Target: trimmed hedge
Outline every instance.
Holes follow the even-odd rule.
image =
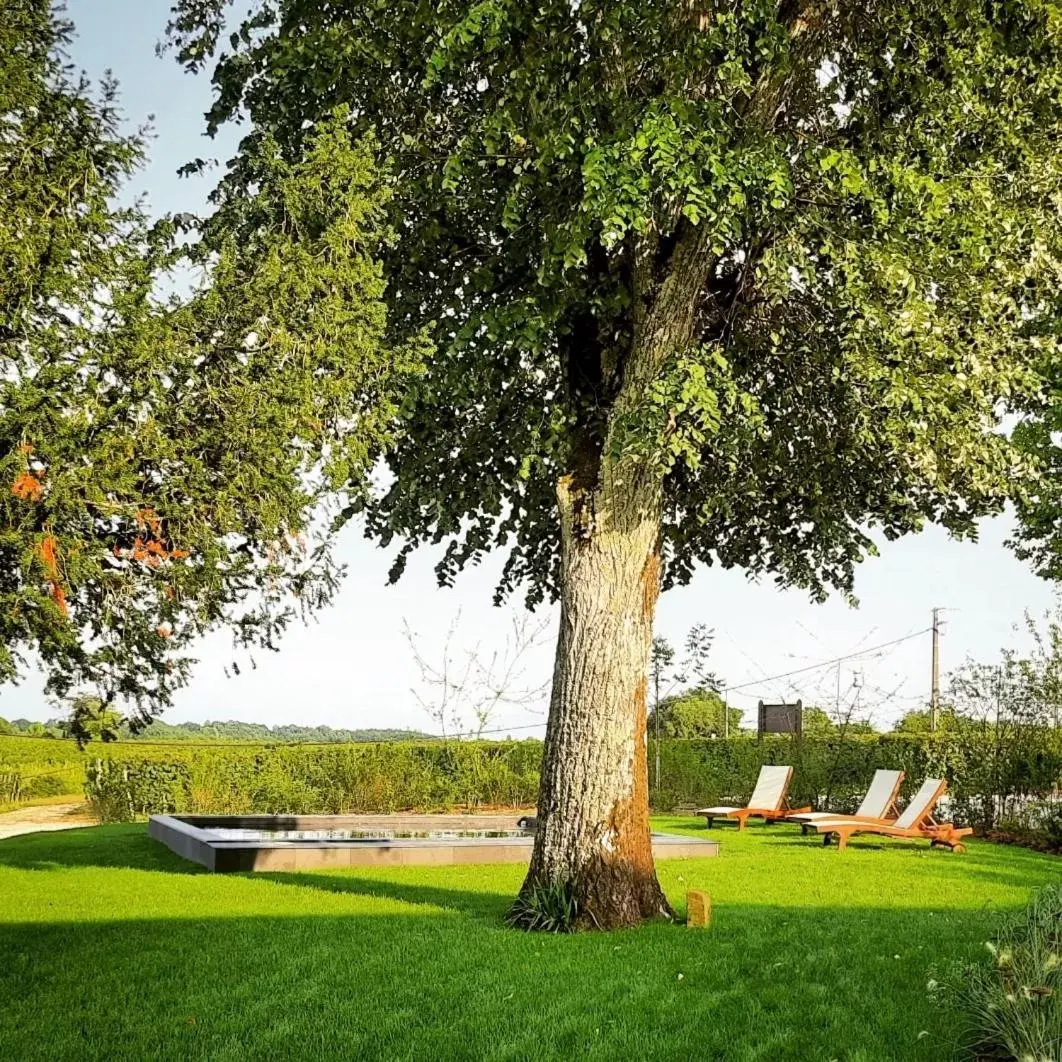
[[[219,746],[174,745],[152,748],[119,743],[98,748],[87,760],[85,793],[103,821],[126,821],[153,813],[371,813],[532,806],[537,798],[541,742],[530,740],[518,742],[452,742],[331,745]],[[848,813],[859,804],[875,768],[902,769],[906,774],[904,800],[930,775],[949,779],[948,814],[985,832],[1006,824],[1042,833],[1062,790],[1062,731],[1032,730],[1002,749],[991,734],[861,735],[839,740],[789,737],[669,740],[661,742],[662,787],[650,791],[652,805],[658,811],[746,801],[762,763],[793,764],[792,802]]]
[[[703,739],[661,741],[661,787],[650,791],[652,806],[658,810],[741,803],[748,799],[761,764],[792,764],[795,769],[789,798],[794,805],[811,805],[823,811],[854,812],[876,768],[904,770],[906,777],[901,798],[907,800],[926,777],[944,777],[950,782],[946,810],[958,821],[984,831],[1006,822],[1031,822],[1034,829],[1044,807],[1058,802],[1062,788],[1062,730],[1030,729],[1002,747],[991,732],[930,735],[856,735],[843,740],[779,737],[761,740],[745,736],[724,741]],[[650,742],[650,763],[655,752]]]

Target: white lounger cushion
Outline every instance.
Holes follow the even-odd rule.
[[[840,818],[847,818],[850,816],[844,816],[839,813],[829,812],[808,812],[787,816],[787,821],[802,823],[809,823],[830,820],[836,820]]]
[[[932,808],[937,793],[943,784],[943,779],[930,778],[925,781],[922,786],[909,803],[903,814],[898,817],[894,825],[899,829],[910,829],[920,821]]]
[[[816,820],[811,824],[821,833],[829,832],[830,828],[853,827],[861,827],[870,832],[879,832],[898,829],[893,823],[878,823],[862,822],[853,816],[836,819]]]
[[[784,800],[789,778],[792,770],[791,766],[762,766],[760,772],[756,787],[749,801],[748,807],[753,808],[774,810],[779,809]]]
[[[903,813],[896,821],[884,828],[903,831],[911,829],[925,817],[932,808],[937,792],[943,784],[943,779],[930,779],[926,780],[912,799]],[[828,817],[823,820],[815,820],[814,824],[820,832],[832,825],[840,826],[851,825],[854,819],[841,817],[832,818]],[[880,827],[870,827],[875,830]]]
[[[877,819],[885,817],[903,775],[901,771],[879,769],[875,773],[872,783],[853,817]],[[790,820],[798,822],[813,822],[845,818],[849,816],[828,812],[812,812],[789,816]]]
[[[764,810],[778,810],[784,800],[792,767],[783,766],[763,766],[760,771],[756,786],[746,808]],[[723,815],[745,810],[745,808],[728,807],[703,808],[694,813],[700,815]]]
[[[903,777],[903,772],[892,770],[877,770],[865,797],[855,814],[857,817],[878,818],[884,817],[887,813],[896,793],[899,784]]]

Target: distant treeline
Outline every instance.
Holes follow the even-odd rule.
[[[404,729],[337,729],[324,725],[316,726],[288,725],[270,726],[265,724],[231,720],[223,721],[168,723],[157,721],[133,735],[126,724],[119,729],[117,740],[135,742],[231,742],[274,743],[355,743],[411,740],[428,741],[434,740],[433,736],[419,731]],[[63,719],[53,719],[43,723],[22,719],[7,721],[0,717],[0,734],[59,738],[65,736]]]

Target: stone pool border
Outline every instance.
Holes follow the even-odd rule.
[[[450,816],[434,815],[248,816],[158,815],[149,818],[149,835],[179,855],[218,873],[256,871],[291,871],[351,866],[513,863],[529,861],[534,834],[519,837],[438,839],[434,838],[400,838],[341,841],[272,840],[268,841],[224,840],[211,836],[209,828],[284,829],[302,830],[387,828],[401,831],[439,829],[497,830],[514,828],[513,816],[485,815]],[[654,858],[707,858],[718,854],[719,842],[671,834],[652,834]]]

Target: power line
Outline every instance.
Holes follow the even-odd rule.
[[[727,693],[738,692],[767,684],[785,678],[814,671],[849,660],[867,656],[882,649],[897,645],[930,632],[933,627],[927,627],[865,649],[858,650],[832,659],[736,685],[726,684]],[[307,742],[257,741],[252,739],[247,741],[213,742],[197,742],[165,741],[157,742],[129,740],[120,742],[126,748],[131,746],[152,747],[169,747],[194,744],[198,747],[230,747],[241,745],[296,745],[322,747],[351,742]],[[547,724],[541,723],[502,727],[477,732],[471,731],[450,735],[453,739],[536,729]],[[6,737],[53,742],[67,740],[35,735],[0,735]],[[395,739],[395,743],[423,741],[423,738]],[[433,735],[430,740],[443,740],[443,735]]]
[[[887,660],[895,651],[899,644],[924,632],[915,632],[891,643],[884,643],[888,650],[883,652],[881,646],[855,650],[839,660],[871,657],[875,661]],[[739,692],[739,696],[763,699],[770,697],[771,693],[751,688],[766,680],[756,679],[744,684],[741,689],[749,692]],[[808,666],[786,674],[794,674],[828,667],[839,662],[835,660]],[[869,691],[874,691],[889,700],[888,692],[879,687],[868,685],[864,682],[864,688]],[[896,699],[917,700],[925,700],[920,694]],[[904,678],[896,689],[902,689],[908,679]],[[793,692],[797,692],[797,684],[793,683],[790,688]]]
[[[434,740],[445,740],[451,738],[464,738],[468,737],[475,738],[487,734],[506,733],[510,731],[519,731],[534,729],[548,725],[544,721],[539,723],[516,726],[509,726],[486,730],[478,731],[471,731],[450,735],[435,735]]]
[[[728,692],[738,691],[768,683],[784,678],[813,671],[852,659],[866,656],[881,649],[896,645],[928,633],[932,628],[928,627],[892,640],[835,658],[760,679],[756,679],[743,684],[727,685]]]

